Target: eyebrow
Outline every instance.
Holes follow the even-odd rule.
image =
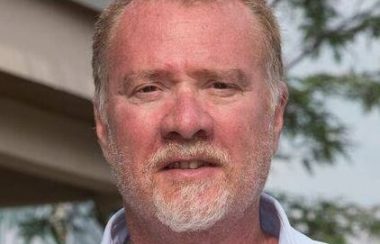
[[[132,82],[139,80],[155,80],[163,78],[173,78],[174,75],[170,72],[162,69],[159,69],[155,70],[145,70],[138,72],[132,72],[125,75],[123,79],[123,82],[127,83]]]
[[[240,83],[240,85],[244,86],[248,86],[249,84],[249,80],[246,74],[240,69],[217,70],[204,69],[192,71],[190,76],[196,79],[206,79],[227,80],[231,80],[231,81]]]
[[[189,72],[189,76],[197,80],[213,79],[222,81],[227,80],[231,81],[236,82],[245,87],[249,85],[249,80],[246,74],[242,70],[238,69],[219,70],[203,69],[197,69]],[[163,79],[170,80],[174,80],[176,75],[172,72],[164,69],[154,69],[152,70],[144,70],[137,72],[132,72],[125,75],[122,81],[123,81],[121,85],[125,88],[131,85],[135,82],[144,80],[145,81],[153,81],[151,82],[158,81]]]

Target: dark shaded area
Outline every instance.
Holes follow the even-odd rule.
[[[11,74],[0,71],[0,97],[7,97],[38,108],[51,112],[82,120],[93,124],[93,114],[92,103],[90,100],[76,96],[72,94],[43,85]]]
[[[6,168],[0,167],[0,177],[2,184],[0,184],[0,190],[1,194],[0,201],[0,206],[4,207],[15,206],[33,205],[38,204],[58,202],[86,200],[93,198],[93,193],[87,190],[52,181],[45,178],[41,178]]]

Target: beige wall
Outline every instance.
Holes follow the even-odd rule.
[[[95,12],[62,0],[0,0],[0,70],[6,71],[49,86],[88,98],[90,98],[93,90],[90,68],[90,59],[91,55],[90,48],[91,42],[92,28],[95,16]]]
[[[0,191],[2,196],[0,206],[30,204],[58,201],[76,200],[92,198],[102,204],[101,208],[114,207],[114,203],[119,204],[118,195],[111,179],[110,171],[102,156],[96,141],[92,116],[92,106],[90,101],[93,89],[90,67],[90,50],[92,30],[96,12],[67,1],[59,0],[0,0]]]
[[[18,163],[0,162],[0,164],[7,167],[65,183],[74,186],[78,186],[103,192],[109,192],[112,188],[109,180],[110,176],[106,165],[99,150],[91,124],[53,113],[48,112],[7,98],[0,98],[0,110],[4,116],[0,116],[0,154],[20,159]]]

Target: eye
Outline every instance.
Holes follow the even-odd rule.
[[[153,83],[149,83],[147,84],[143,84],[139,86],[136,87],[133,91],[130,96],[133,99],[137,99],[137,101],[145,102],[149,102],[154,101],[158,99],[162,96],[162,93],[165,89],[162,85]]]
[[[222,82],[221,82],[214,82],[212,85],[213,88],[218,89],[227,89],[231,87],[226,83]]]
[[[152,85],[147,85],[149,86],[145,86],[137,90],[138,93],[149,93],[154,92],[159,90],[160,89],[156,86]]]
[[[227,82],[213,81],[212,81],[210,86],[211,88],[219,90],[225,90],[229,89],[233,90],[239,88],[235,85],[237,84]]]
[[[208,82],[209,94],[210,94],[216,97],[231,97],[239,93],[241,90],[239,86],[233,82],[227,82],[215,80],[212,80]]]

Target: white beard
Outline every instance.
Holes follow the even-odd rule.
[[[166,199],[165,196],[168,196],[161,189],[155,188],[153,192],[153,200],[156,210],[155,216],[165,225],[175,232],[181,232],[198,231],[208,229],[228,214],[227,213],[230,197],[230,193],[227,189],[223,189],[224,184],[214,185],[217,183],[210,181],[200,183],[198,182],[190,182],[180,186],[174,191],[175,197],[171,199]],[[209,189],[213,189],[214,198],[210,197]]]
[[[157,167],[157,163],[175,155],[187,156],[202,155],[212,158],[226,168],[234,164],[226,152],[209,144],[200,142],[195,145],[167,145],[154,154],[151,159],[143,163],[144,167],[139,175],[135,174],[131,166],[137,163],[129,161],[128,157],[111,138],[106,156],[112,167],[118,187],[124,199],[133,210],[147,218],[154,217],[175,232],[185,232],[200,231],[208,229],[233,212],[234,216],[242,217],[247,209],[259,198],[267,176],[272,155],[271,146],[271,134],[263,133],[259,144],[253,145],[251,150],[246,150],[245,163],[239,175],[227,175],[232,171],[228,169],[224,179],[219,178],[212,180],[175,182],[166,189],[152,179],[150,174]]]

